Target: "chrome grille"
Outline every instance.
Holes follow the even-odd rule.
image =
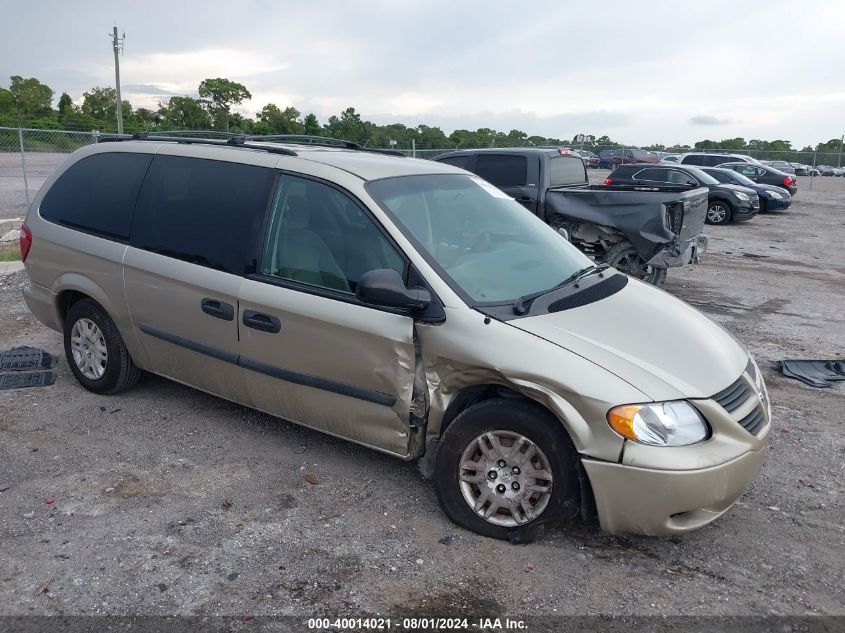
[[[739,421],[740,425],[753,435],[756,435],[765,425],[765,416],[762,406],[758,405],[754,410]]]
[[[727,388],[713,396],[712,399],[714,400],[728,412],[731,413],[740,407],[752,395],[751,391],[742,376]]]
[[[731,385],[714,395],[711,399],[720,405],[731,417],[738,424],[751,434],[757,436],[768,426],[768,404],[765,397],[765,389],[759,384],[760,378],[753,363],[750,360],[742,375]]]

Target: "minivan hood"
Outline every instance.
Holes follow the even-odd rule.
[[[729,333],[690,305],[650,285],[630,278],[627,285],[619,292],[596,302],[568,310],[511,320],[509,324],[546,340],[594,362],[627,382],[655,400],[710,397],[734,382],[748,364],[748,354]]]

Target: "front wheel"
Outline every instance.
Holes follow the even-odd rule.
[[[485,536],[518,542],[530,540],[541,523],[548,520],[567,520],[573,518],[580,508],[577,457],[573,446],[557,420],[546,411],[532,402],[511,398],[496,398],[473,405],[460,414],[440,438],[436,455],[434,481],[439,501],[444,511],[455,523]]]
[[[648,265],[629,242],[623,241],[612,246],[605,253],[604,262],[624,273],[658,287],[663,287],[667,276],[667,269]]]
[[[712,201],[709,205],[706,217],[706,223],[710,224],[719,225],[727,224],[731,221],[732,213],[730,206],[726,202],[720,201]]]

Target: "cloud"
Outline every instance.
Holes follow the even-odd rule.
[[[689,119],[690,124],[695,125],[712,126],[727,125],[732,123],[729,119],[722,119],[708,115],[696,115]]]
[[[177,93],[168,90],[161,86],[149,84],[124,84],[122,87],[122,92],[148,95],[173,96]]]

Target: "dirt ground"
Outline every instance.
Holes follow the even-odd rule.
[[[367,614],[494,615],[609,614],[845,614],[845,423],[845,384],[823,391],[777,375],[774,359],[845,357],[845,178],[805,179],[790,211],[762,215],[745,224],[711,228],[712,246],[700,267],[670,271],[666,290],[698,307],[733,333],[758,358],[769,387],[775,417],[768,456],[760,479],[727,514],[713,524],[682,538],[610,537],[590,526],[556,527],[535,543],[517,546],[484,538],[453,526],[440,511],[433,490],[413,466],[149,375],[135,390],[117,397],[100,397],[82,390],[61,358],[54,387],[0,391],[0,614],[362,615]],[[26,343],[62,356],[61,337],[33,320],[22,300],[23,272],[0,278],[0,350]]]

